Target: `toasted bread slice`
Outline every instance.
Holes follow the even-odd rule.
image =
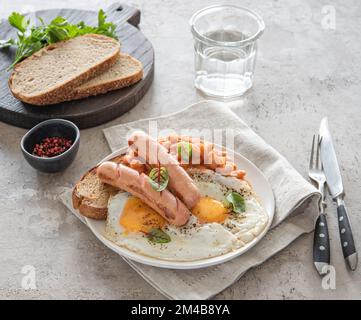
[[[94,219],[101,220],[106,219],[108,211],[108,200],[110,196],[116,194],[119,190],[109,185],[102,183],[96,174],[96,167],[85,173],[85,174],[75,186],[72,193],[72,199],[73,207],[78,210],[84,216]],[[110,161],[118,162],[122,161],[120,157],[116,157]]]
[[[133,85],[142,79],[143,75],[143,67],[141,62],[129,55],[121,53],[118,58],[115,64],[101,74],[87,81],[75,89],[67,98],[67,100],[74,100],[104,93]]]
[[[38,51],[28,58],[16,65],[12,74],[9,80],[9,86],[11,91],[16,98],[30,104],[39,105],[55,104],[64,100],[68,93],[89,79],[103,72],[111,67],[117,61],[120,49],[120,45],[118,41],[106,36],[93,34],[88,34],[68,40],[52,44]]]
[[[96,174],[96,167],[86,173],[73,189],[72,198],[74,208],[79,210],[81,214],[87,217],[100,220],[102,219],[106,219],[107,215],[107,208],[108,200],[111,194],[115,194],[116,190],[110,186],[102,183],[98,178]]]

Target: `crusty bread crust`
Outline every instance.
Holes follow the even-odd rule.
[[[107,218],[108,210],[107,206],[105,207],[100,207],[95,205],[94,201],[79,194],[77,188],[80,182],[85,179],[88,174],[94,174],[97,167],[93,167],[85,173],[74,187],[72,193],[72,202],[74,209],[78,210],[83,216],[94,219],[99,220],[104,220]],[[121,162],[121,157],[119,156],[109,160],[117,163]]]
[[[64,46],[67,40],[56,43],[43,48],[23,61],[15,65],[13,72],[9,79],[9,87],[13,95],[18,99],[24,102],[35,105],[46,105],[59,103],[65,99],[69,92],[89,79],[103,72],[111,67],[117,61],[120,48],[120,43],[111,38],[102,35],[92,34],[88,34],[80,37],[90,37],[102,39],[109,41],[114,41],[115,47],[118,47],[118,50],[114,50],[114,53],[110,55],[80,75],[72,77],[72,79],[56,86],[50,90],[36,95],[27,95],[17,91],[13,86],[13,80],[19,70],[29,64],[35,59],[41,59],[42,54],[57,47]]]
[[[107,213],[107,208],[100,207],[94,206],[94,204],[91,200],[81,196],[77,190],[78,183],[84,179],[88,174],[95,174],[93,173],[96,168],[92,168],[84,174],[80,180],[75,186],[73,189],[72,196],[72,202],[74,209],[77,209],[82,215],[87,217],[90,218],[98,220],[102,220],[106,219]]]
[[[140,70],[139,72],[133,75],[123,79],[108,82],[103,84],[96,87],[88,88],[84,90],[79,90],[75,92],[74,96],[68,98],[68,100],[76,100],[105,93],[127,87],[132,85],[140,81],[143,77],[143,70]]]
[[[87,199],[81,196],[77,193],[75,187],[73,190],[72,197],[73,207],[78,210],[83,216],[94,219],[99,220],[105,220],[107,216],[108,211],[107,207],[95,207],[93,203]]]

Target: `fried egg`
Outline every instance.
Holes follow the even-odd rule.
[[[264,230],[269,217],[257,199],[248,183],[233,177],[225,177],[210,170],[192,168],[187,170],[200,192],[201,196],[200,200],[192,210],[192,214],[187,224],[181,227],[172,226],[160,215],[139,199],[125,192],[120,192],[109,199],[108,208],[108,215],[106,223],[106,238],[116,244],[139,254],[169,261],[193,261],[222,255],[240,248],[258,236]],[[225,197],[231,191],[237,192],[243,196],[246,206],[246,211],[242,214],[234,214],[225,204]],[[147,234],[153,229],[161,229],[172,239],[166,243],[156,243],[149,241]]]

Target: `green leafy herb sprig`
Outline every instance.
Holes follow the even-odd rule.
[[[98,13],[98,26],[96,27],[90,26],[81,21],[77,24],[71,24],[63,17],[59,16],[54,19],[48,24],[45,23],[42,18],[38,17],[40,24],[39,26],[30,26],[30,20],[20,13],[14,12],[8,18],[10,25],[17,29],[18,39],[11,39],[0,42],[0,48],[5,48],[13,45],[17,47],[14,60],[8,69],[13,68],[15,64],[28,57],[42,48],[50,44],[69,39],[86,34],[99,34],[108,36],[118,40],[115,32],[116,26],[113,22],[106,22],[106,16],[102,8]]]
[[[154,190],[160,192],[166,189],[167,186],[169,181],[169,174],[166,168],[165,167],[161,167],[159,163],[158,162],[158,166],[152,169],[149,174],[149,182]]]
[[[159,228],[154,228],[150,230],[150,231],[147,235],[148,240],[153,243],[167,243],[171,241],[171,239],[169,235]]]
[[[229,192],[231,193],[227,194],[225,204],[226,206],[231,208],[234,213],[239,214],[243,214],[246,210],[245,200],[244,199],[239,193],[235,192]]]

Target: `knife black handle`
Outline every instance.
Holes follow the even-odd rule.
[[[340,204],[337,208],[338,218],[338,222],[341,244],[344,257],[347,261],[351,269],[351,270],[355,270],[357,266],[357,254],[355,246],[351,228],[350,223],[348,217],[346,208],[344,204]]]
[[[314,237],[313,250],[313,260],[316,268],[318,272],[322,275],[327,273],[327,269],[324,269],[324,266],[330,264],[330,247],[328,227],[327,223],[326,214],[321,213],[317,219],[315,227]]]

